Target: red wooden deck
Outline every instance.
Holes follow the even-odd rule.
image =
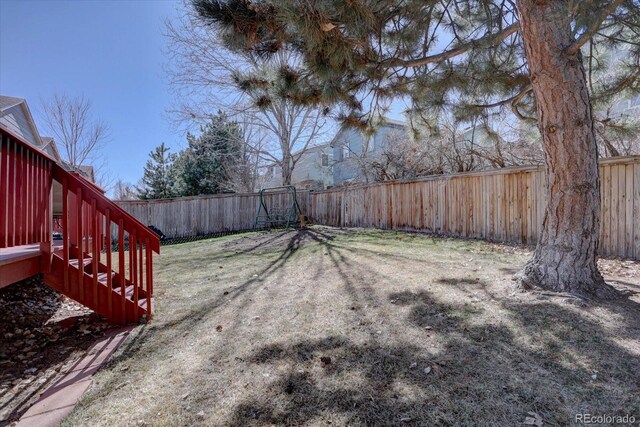
[[[25,279],[41,272],[41,257],[43,252],[39,243],[33,244],[23,245],[6,248],[0,248],[0,288]],[[54,241],[53,250],[62,249],[62,241]]]
[[[68,171],[54,159],[0,126],[0,288],[42,272],[44,283],[115,322],[132,323],[151,316],[153,288],[153,253],[159,253],[159,239],[157,235],[105,196],[103,191],[79,175]],[[53,206],[56,202],[62,208],[59,217],[62,240],[53,240]],[[54,181],[62,188],[57,197],[52,191]]]
[[[32,244],[28,245],[24,245],[6,248],[0,248],[0,266],[26,259],[34,257],[38,257],[42,254],[39,244]]]
[[[16,282],[20,281],[37,274],[41,272],[40,263],[42,252],[39,244],[33,244],[29,245],[24,245],[0,249],[0,288],[4,287]]]

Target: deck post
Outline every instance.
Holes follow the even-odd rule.
[[[42,241],[40,243],[40,250],[42,251],[41,264],[41,271],[44,273],[49,273],[51,269],[53,253],[52,246],[53,222],[53,198],[51,170],[51,165],[49,164],[47,168],[49,173],[45,182],[44,190],[47,201],[45,204],[44,223],[45,234]]]

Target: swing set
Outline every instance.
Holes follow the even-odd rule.
[[[297,200],[296,188],[293,186],[283,186],[264,189],[260,190],[259,194],[260,198],[254,226],[255,229],[262,228],[277,228],[281,227],[288,228],[299,224],[303,226],[303,222],[302,213]],[[271,203],[267,203],[267,198],[271,199]],[[279,195],[278,200],[273,196]],[[282,203],[273,203],[277,200]]]

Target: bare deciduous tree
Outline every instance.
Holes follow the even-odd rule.
[[[300,86],[305,78],[299,55],[285,51],[279,53],[267,59],[250,53],[232,52],[225,46],[225,37],[216,27],[204,23],[187,4],[181,18],[174,22],[167,22],[165,34],[168,41],[168,52],[172,62],[167,68],[171,87],[180,103],[170,112],[179,123],[200,123],[208,118],[211,111],[223,110],[249,132],[255,132],[256,127],[263,130],[259,145],[250,144],[254,139],[248,138],[248,151],[256,153],[261,163],[276,164],[282,171],[282,185],[290,184],[293,171],[302,154],[320,137],[326,122],[325,115],[327,111],[318,106],[304,105],[293,101],[291,88],[282,85]],[[290,70],[290,76],[282,76],[282,70]]]
[[[119,179],[114,183],[113,188],[113,196],[114,200],[133,200],[138,199],[138,192],[135,185],[124,181]]]
[[[614,104],[603,111],[596,111],[594,117],[595,127],[600,156],[604,157],[627,156],[640,154],[640,111],[635,115],[628,113],[613,112],[613,108],[617,105]]]
[[[366,135],[360,152],[354,152],[347,144],[341,148],[349,151],[349,160],[357,164],[360,178],[366,181],[384,181],[447,173],[456,173],[542,163],[542,151],[540,141],[530,133],[533,129],[507,115],[497,114],[491,117],[480,117],[472,121],[459,122],[452,117],[438,117],[438,126],[429,128],[421,121],[410,120],[407,131],[395,131],[388,134],[380,149],[370,152]]]
[[[42,103],[43,114],[47,131],[53,136],[58,147],[60,147],[65,161],[74,166],[91,164],[95,167],[101,156],[101,150],[109,137],[110,130],[108,125],[102,121],[92,117],[91,102],[82,96],[72,97],[62,94],[56,94],[49,100]]]

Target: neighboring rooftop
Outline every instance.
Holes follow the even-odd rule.
[[[407,127],[407,123],[403,121],[394,119],[387,118],[383,118],[375,125],[376,129],[383,127],[390,127],[399,129],[403,129]],[[333,138],[329,144],[329,146],[333,147],[335,143],[337,138],[349,127],[343,124],[336,133]]]
[[[92,182],[95,182],[95,178],[94,167],[87,165],[73,166],[62,160],[58,149],[53,138],[41,136],[38,130],[27,103],[25,99],[16,97],[6,96],[0,96],[0,127],[12,134],[23,139],[55,159],[61,165],[68,171],[74,171],[82,175]]]
[[[19,104],[26,101],[24,99],[15,97],[5,96],[0,96],[0,111],[4,111],[6,109]]]
[[[12,134],[22,138],[34,146],[39,148],[43,147],[43,143],[28,106],[25,100],[21,98],[6,96],[0,96],[0,126]]]

